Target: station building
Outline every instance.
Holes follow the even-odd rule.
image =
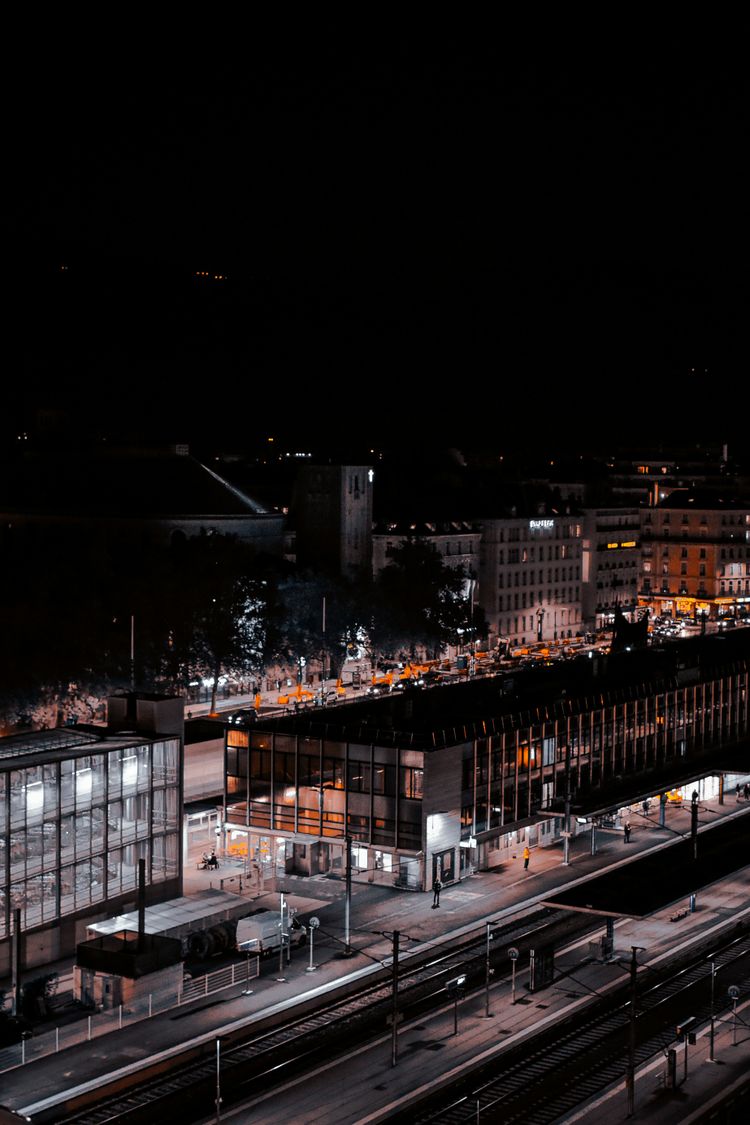
[[[416,890],[429,887],[437,874],[445,884],[504,863],[526,844],[541,847],[557,840],[564,829],[566,797],[571,832],[579,819],[711,774],[721,752],[748,740],[750,629],[719,637],[698,637],[657,649],[578,659],[485,679],[356,702],[307,715],[290,716],[225,731],[224,848],[260,865],[267,876],[343,871],[348,836],[358,877]]]
[[[0,976],[9,972],[14,919],[20,917],[21,962],[26,968],[49,963],[73,952],[91,922],[135,907],[138,859],[146,860],[147,902],[156,903],[182,894],[181,831],[183,754],[183,699],[145,694],[131,694],[108,699],[108,727],[74,727],[20,734],[0,739]]]

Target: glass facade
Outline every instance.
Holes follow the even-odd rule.
[[[748,672],[739,669],[714,680],[651,694],[639,693],[639,697],[586,709],[570,704],[570,714],[532,725],[521,725],[519,716],[508,716],[506,732],[477,740],[465,747],[462,768],[462,801],[461,834],[463,839],[531,817],[549,807],[552,799],[565,797],[567,772],[572,790],[582,795],[622,776],[634,776],[746,737],[750,726],[748,704]]]
[[[347,834],[359,843],[409,852],[419,850],[422,830],[422,791],[424,752],[275,733],[228,730],[226,740],[227,821],[265,831],[343,840]]]
[[[145,858],[147,883],[153,884],[176,878],[179,874],[180,742],[177,738],[123,745],[112,748],[97,739],[71,738],[84,744],[48,753],[48,761],[38,762],[44,754],[31,752],[31,741],[27,737],[23,753],[13,754],[12,740],[0,744],[0,890],[0,939],[10,934],[13,911],[20,909],[22,930],[46,924],[136,889],[139,858]]]

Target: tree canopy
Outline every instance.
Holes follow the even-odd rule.
[[[448,567],[432,544],[418,537],[408,538],[392,551],[390,562],[379,574],[374,591],[370,632],[373,652],[386,656],[404,655],[414,658],[420,650],[436,656],[448,644],[456,644],[460,637],[459,631],[469,629],[470,603],[467,594],[467,577],[464,569]]]

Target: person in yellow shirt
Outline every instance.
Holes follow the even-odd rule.
[[[523,849],[524,869],[527,870],[529,866],[530,854],[530,850],[527,844]]]

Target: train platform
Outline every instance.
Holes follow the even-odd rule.
[[[169,1012],[0,1075],[3,1102],[31,1114],[46,1098],[236,1023],[293,1005],[312,993],[322,993],[353,971],[365,975],[391,958],[393,931],[399,930],[401,957],[407,961],[410,949],[429,941],[438,947],[460,933],[553,897],[560,891],[690,835],[690,808],[668,807],[665,826],[660,826],[657,802],[630,811],[632,830],[628,844],[619,828],[598,830],[594,855],[588,831],[571,840],[568,865],[564,865],[562,844],[534,849],[526,871],[519,851],[495,872],[481,872],[443,889],[439,909],[432,909],[432,895],[355,882],[351,890],[351,958],[342,956],[344,881],[322,877],[285,879],[284,892],[304,920],[314,914],[321,920],[314,947],[315,971],[310,973],[308,950],[296,950],[281,979],[273,966],[265,965],[246,996],[240,985],[179,1010],[179,1019]],[[317,1110],[300,1099],[312,1096],[317,1080],[307,1077],[301,1087],[277,1092],[246,1118],[255,1121],[385,1122],[408,1092],[437,1079],[449,1087],[451,1071],[465,1058],[497,1047],[500,1026],[506,1043],[511,1036],[528,1034],[542,1007],[547,1020],[572,1003],[570,982],[539,995],[532,1004],[510,1004],[508,982],[498,981],[491,989],[492,1020],[485,1017],[485,995],[474,993],[460,1003],[459,1036],[453,1035],[454,1006],[448,1005],[442,1014],[400,1033],[403,1050],[397,1067],[391,1067],[388,1041],[362,1051],[362,1104],[358,1107],[352,1099],[359,1086],[347,1069],[347,1103],[338,1117],[331,1101],[331,1074],[323,1073],[318,1095],[323,1105]],[[692,912],[687,902],[671,902],[643,919],[617,919],[614,929],[617,963],[580,965],[588,952],[588,937],[557,963],[580,978],[581,1002],[588,991],[604,988],[621,972],[633,944],[643,947],[642,961],[647,964],[700,931],[710,930],[745,915],[749,869],[744,869],[698,892]],[[734,1058],[743,1058],[747,1069],[750,1041],[743,1023],[736,1047],[725,1043],[730,1030],[722,1025],[717,1040],[717,1064],[700,1064],[701,1046],[694,1047],[688,1082],[669,1095],[670,1103],[681,1102],[680,1117],[655,1116],[652,1120],[685,1121],[700,1080],[718,1091],[734,1080]],[[749,814],[750,802],[732,795],[699,802],[701,833],[716,822]],[[637,1114],[659,1100],[659,1067],[651,1074],[639,1075],[636,1096]],[[255,905],[278,910],[278,891],[249,889]],[[191,885],[200,879],[232,878],[228,864],[217,872],[192,870]],[[607,1106],[594,1112],[615,1116],[620,1110]],[[227,1109],[226,1120],[243,1121]]]

